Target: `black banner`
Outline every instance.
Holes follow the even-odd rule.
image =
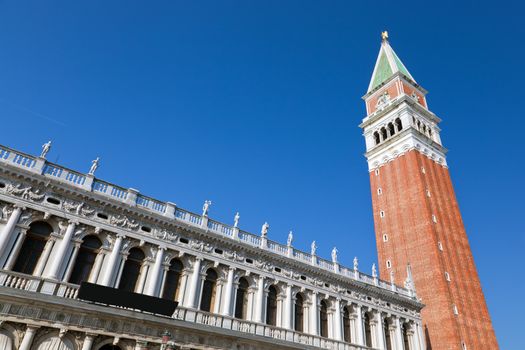
[[[134,309],[167,316],[172,316],[178,304],[178,302],[137,293],[125,291],[86,282],[82,282],[78,293],[77,298],[82,300]]]

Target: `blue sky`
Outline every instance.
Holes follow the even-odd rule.
[[[294,229],[295,245],[308,251],[311,240],[317,240],[320,254],[328,257],[334,244],[339,248],[340,259],[348,266],[357,254],[361,270],[368,271],[376,257],[367,166],[363,156],[364,142],[358,125],[366,112],[360,98],[366,91],[380,44],[380,30],[389,29],[392,46],[418,82],[429,91],[428,105],[442,120],[442,141],[449,150],[448,163],[501,349],[524,349],[522,292],[524,288],[522,250],[525,243],[523,171],[523,71],[525,30],[519,18],[525,9],[517,3],[439,2],[424,4],[414,2],[276,1],[0,1],[0,99],[1,143],[36,155],[45,141],[54,140],[49,159],[85,172],[93,158],[102,157],[98,177],[199,212],[205,199],[212,199],[211,217],[230,223],[236,210],[241,212],[241,228],[258,233],[264,220],[270,223],[269,238],[285,242],[288,230]]]

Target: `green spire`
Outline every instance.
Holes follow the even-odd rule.
[[[415,83],[415,80],[401,61],[388,42],[388,33],[383,31],[382,36],[383,39],[379,53],[368,90],[368,92],[372,91],[378,86],[386,81],[395,74],[399,72],[407,77]]]

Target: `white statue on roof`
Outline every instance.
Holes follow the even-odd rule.
[[[266,222],[262,225],[261,232],[261,236],[263,237],[267,237],[269,226],[270,225]]]
[[[316,241],[314,240],[311,245],[311,254],[312,256],[316,255],[317,245],[316,246]]]
[[[376,265],[377,264],[373,263],[372,268],[372,276],[374,279],[377,278],[377,272]]]
[[[203,205],[203,212],[202,216],[208,216],[209,207],[211,206],[212,202],[211,200],[205,200],[205,201]]]
[[[358,261],[357,257],[354,257],[353,262],[353,267],[356,272],[358,269]]]
[[[50,151],[52,143],[53,142],[49,141],[48,142],[42,145],[42,151],[40,156],[41,158],[45,158],[48,152]]]
[[[293,233],[290,229],[288,236],[287,242],[287,246],[290,247],[292,246],[293,237]]]
[[[335,246],[332,250],[331,254],[332,260],[333,263],[337,263],[337,257],[338,251],[336,247]]]
[[[236,212],[234,219],[234,227],[237,228],[239,223],[240,216],[239,212]]]
[[[99,164],[100,160],[98,156],[96,159],[92,161],[92,163],[91,167],[89,171],[89,175],[94,175],[95,172],[99,166]]]

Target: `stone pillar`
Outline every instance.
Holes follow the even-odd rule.
[[[92,283],[96,283],[99,277],[101,268],[104,260],[105,255],[104,250],[100,250],[95,260],[91,273],[89,277],[88,282]]]
[[[139,279],[137,282],[136,288],[135,289],[137,293],[144,293],[144,289],[146,284],[146,279],[149,273],[151,264],[148,262],[143,262],[143,263],[140,270]]]
[[[51,265],[46,277],[52,279],[57,279],[60,267],[61,267],[70,244],[77,223],[70,221],[65,233],[57,248],[53,261],[52,260]]]
[[[34,270],[33,275],[36,276],[41,276],[42,273],[46,265],[52,250],[56,241],[55,237],[51,236],[46,243],[46,244],[39,260]]]
[[[22,229],[17,238],[12,251],[4,267],[5,270],[11,270],[17,258],[21,248],[26,236],[27,232],[25,229]]]
[[[163,262],[165,247],[159,247],[157,251],[155,262],[153,267],[151,271],[151,277],[148,284],[146,289],[145,294],[152,296],[158,296],[159,292],[159,279],[162,272],[162,262]]]
[[[292,286],[293,285],[289,284],[286,287],[286,297],[285,301],[284,320],[283,324],[282,324],[284,328],[292,330],[294,327],[293,319],[294,319],[293,305],[292,292]]]
[[[0,234],[0,257],[3,253],[8,243],[22,213],[23,208],[15,206],[15,207],[8,220],[5,226]]]
[[[223,307],[222,314],[226,316],[232,316],[232,312],[231,307],[232,303],[233,289],[234,288],[233,284],[235,268],[234,267],[230,267],[228,271],[227,281],[225,289]]]
[[[39,327],[32,326],[28,325],[21,343],[19,347],[19,350],[31,350],[31,347],[33,339]]]
[[[423,327],[421,322],[417,322],[416,324],[416,328],[417,344],[418,345],[417,349],[420,350],[424,350],[425,348],[425,341],[423,331]]]
[[[395,317],[394,323],[395,325],[395,335],[396,349],[399,350],[403,350],[404,348],[404,344],[403,339],[401,326],[399,317]]]
[[[257,294],[256,299],[256,304],[255,317],[254,322],[264,323],[263,317],[264,315],[264,306],[265,302],[264,298],[265,294],[264,287],[264,276],[260,276],[258,282]]]
[[[343,341],[343,337],[342,328],[343,328],[341,314],[341,299],[337,298],[335,301],[334,321],[334,325],[333,330],[334,328],[334,338],[339,341]]]
[[[385,339],[384,328],[383,319],[382,315],[380,311],[378,311],[374,314],[376,315],[377,327],[377,336],[376,336],[378,344],[377,347],[378,349],[382,350],[386,349],[386,344]]]
[[[315,335],[319,335],[319,311],[318,293],[314,291],[311,294],[311,299],[310,320],[310,334]]]
[[[108,262],[107,262],[105,271],[100,284],[104,286],[108,286],[113,287],[113,280],[115,272],[119,267],[119,259],[122,243],[124,236],[118,235],[114,243],[113,248],[109,256]]]
[[[90,334],[86,334],[86,335],[83,342],[81,350],[91,350],[94,340],[95,336]]]
[[[189,295],[187,297],[188,303],[187,301],[187,306],[191,308],[197,308],[198,301],[199,295],[199,284],[201,279],[200,276],[200,271],[202,258],[196,257],[194,262],[193,271],[191,278]]]
[[[75,243],[75,245],[73,249],[73,252],[71,256],[70,261],[68,265],[67,269],[64,275],[63,281],[67,282],[69,280],[73,270],[80,247],[80,243]]]
[[[363,320],[362,313],[362,308],[360,305],[356,305],[355,308],[357,316],[355,324],[356,326],[356,336],[357,344],[361,345],[365,345],[364,342],[365,341],[364,336]]]

